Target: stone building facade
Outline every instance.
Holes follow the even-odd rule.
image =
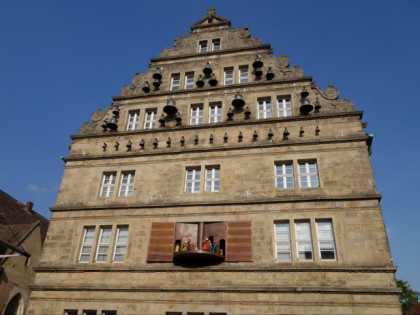
[[[376,190],[369,158],[371,137],[363,131],[362,113],[348,99],[340,100],[337,88],[330,86],[323,90],[297,66],[291,66],[287,56],[275,57],[270,46],[251,36],[247,28],[233,29],[229,21],[218,16],[211,8],[204,17],[191,27],[190,33],[175,40],[173,48],[164,49],[157,58],[152,58],[149,71],[136,75],[105,111],[97,110],[73,138],[56,204],[52,209],[51,223],[27,314],[178,314],[400,314],[395,274],[379,202],[381,197]]]

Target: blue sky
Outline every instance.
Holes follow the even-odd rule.
[[[354,102],[356,109],[364,110],[363,120],[369,122],[366,131],[375,135],[371,160],[378,190],[384,196],[381,202],[394,262],[400,268],[396,277],[408,281],[415,290],[420,291],[420,209],[417,197],[420,193],[420,146],[418,122],[420,115],[420,97],[415,93],[420,83],[420,1],[259,1],[239,0],[121,1],[78,0],[70,1],[17,1],[0,2],[0,86],[1,122],[0,189],[22,202],[33,201],[35,210],[47,217],[51,216],[48,208],[54,205],[64,166],[60,156],[67,156],[70,138],[97,108],[105,109],[123,85],[128,84],[135,73],[146,71],[150,58],[157,57],[162,49],[173,46],[173,39],[189,33],[191,25],[203,17],[210,6],[214,6],[218,15],[231,20],[233,27],[249,27],[252,35],[271,45],[276,56],[287,54],[292,65],[298,65],[324,89],[331,83],[340,90],[340,98],[347,98]]]

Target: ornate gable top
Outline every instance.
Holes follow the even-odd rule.
[[[202,29],[206,28],[215,27],[225,26],[230,27],[232,23],[228,20],[223,18],[216,15],[216,10],[212,7],[210,7],[210,8],[207,12],[206,16],[191,26],[191,29],[194,33],[194,31],[199,32],[201,28]]]

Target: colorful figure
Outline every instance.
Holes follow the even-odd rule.
[[[218,246],[218,242],[216,241],[214,241],[211,251],[215,253],[217,253]]]
[[[211,242],[206,236],[205,240],[203,240],[202,246],[202,250],[209,251],[211,250]]]

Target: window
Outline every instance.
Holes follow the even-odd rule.
[[[263,99],[259,99],[258,102],[258,119],[271,118],[272,116],[272,108],[271,99],[269,98],[265,98]]]
[[[103,180],[102,184],[100,197],[105,198],[106,198],[110,197],[113,193],[115,185],[115,180],[116,174],[114,173],[110,173],[108,174],[104,174],[103,176]]]
[[[275,223],[276,257],[277,261],[291,261],[291,248],[290,233],[289,222],[277,222],[279,223]]]
[[[121,180],[119,195],[121,197],[125,197],[134,195],[133,194],[134,185],[135,173],[133,172],[128,172],[126,173],[122,173]]]
[[[199,53],[203,53],[207,52],[207,40],[202,40],[204,41],[199,41]]]
[[[197,167],[199,168],[191,168],[186,170],[185,188],[185,192],[188,193],[196,193],[200,192],[200,178],[201,168]]]
[[[210,103],[209,110],[209,123],[217,123],[222,122],[222,104],[220,103]]]
[[[113,310],[102,310],[101,315],[117,315],[117,311]]]
[[[303,261],[308,260],[313,261],[312,246],[312,241],[310,223],[309,221],[303,221],[301,222],[295,222],[296,240],[297,254],[298,260]]]
[[[79,257],[79,262],[87,262],[89,261],[91,252],[93,247],[93,243],[95,231],[95,227],[85,227],[84,229],[82,243],[80,252]]]
[[[215,38],[217,39],[212,39],[212,51],[220,51],[221,49],[221,43],[220,38]]]
[[[185,74],[185,89],[193,89],[194,87],[194,72],[189,72]]]
[[[318,178],[317,165],[315,161],[310,161],[312,162],[299,162],[299,177],[300,187],[303,188],[319,187],[319,182]]]
[[[97,311],[95,310],[83,310],[83,313],[81,314],[86,315],[97,315]]]
[[[134,130],[138,129],[139,115],[139,111],[132,111],[134,112],[129,112],[128,121],[127,130]]]
[[[336,258],[335,247],[335,243],[333,229],[331,220],[316,220],[317,233],[317,237],[320,254],[320,260],[335,260]]]
[[[78,314],[78,310],[72,309],[65,309],[64,311],[64,315],[76,315]]]
[[[109,262],[123,262],[125,258],[128,238],[128,225],[120,225],[116,227],[110,225],[108,226],[100,226],[98,235],[95,236],[96,227],[94,226],[84,227],[82,242],[78,262],[91,262],[91,253],[95,250],[94,262],[102,263]],[[111,249],[112,251],[112,261],[110,258]]]
[[[247,83],[249,80],[249,73],[248,66],[240,66],[239,69],[239,83]]]
[[[278,116],[281,117],[287,117],[292,116],[292,109],[291,98],[289,97],[285,98],[279,98],[277,99],[278,107]]]
[[[106,262],[110,246],[111,236],[112,232],[112,228],[111,226],[107,226],[105,227],[101,227],[98,241],[96,254],[95,261],[98,262]]]
[[[233,67],[229,67],[231,68],[225,68],[224,71],[224,85],[230,85],[234,84],[234,71]]]
[[[171,83],[170,90],[172,91],[176,91],[180,89],[180,74],[172,74],[171,79]]]
[[[220,190],[220,168],[219,166],[216,166],[212,167],[206,167],[205,172],[205,192],[219,192]]]
[[[146,110],[145,119],[144,129],[151,129],[155,128],[156,124],[156,110]]]
[[[128,226],[117,226],[117,231],[113,254],[113,262],[123,262],[126,254],[126,250],[128,235]]]
[[[190,124],[192,125],[196,125],[204,123],[203,122],[203,105],[192,105],[191,108]]]
[[[276,189],[283,189],[294,188],[294,178],[293,169],[293,165],[290,161],[290,163],[284,163],[276,164],[275,167]]]

